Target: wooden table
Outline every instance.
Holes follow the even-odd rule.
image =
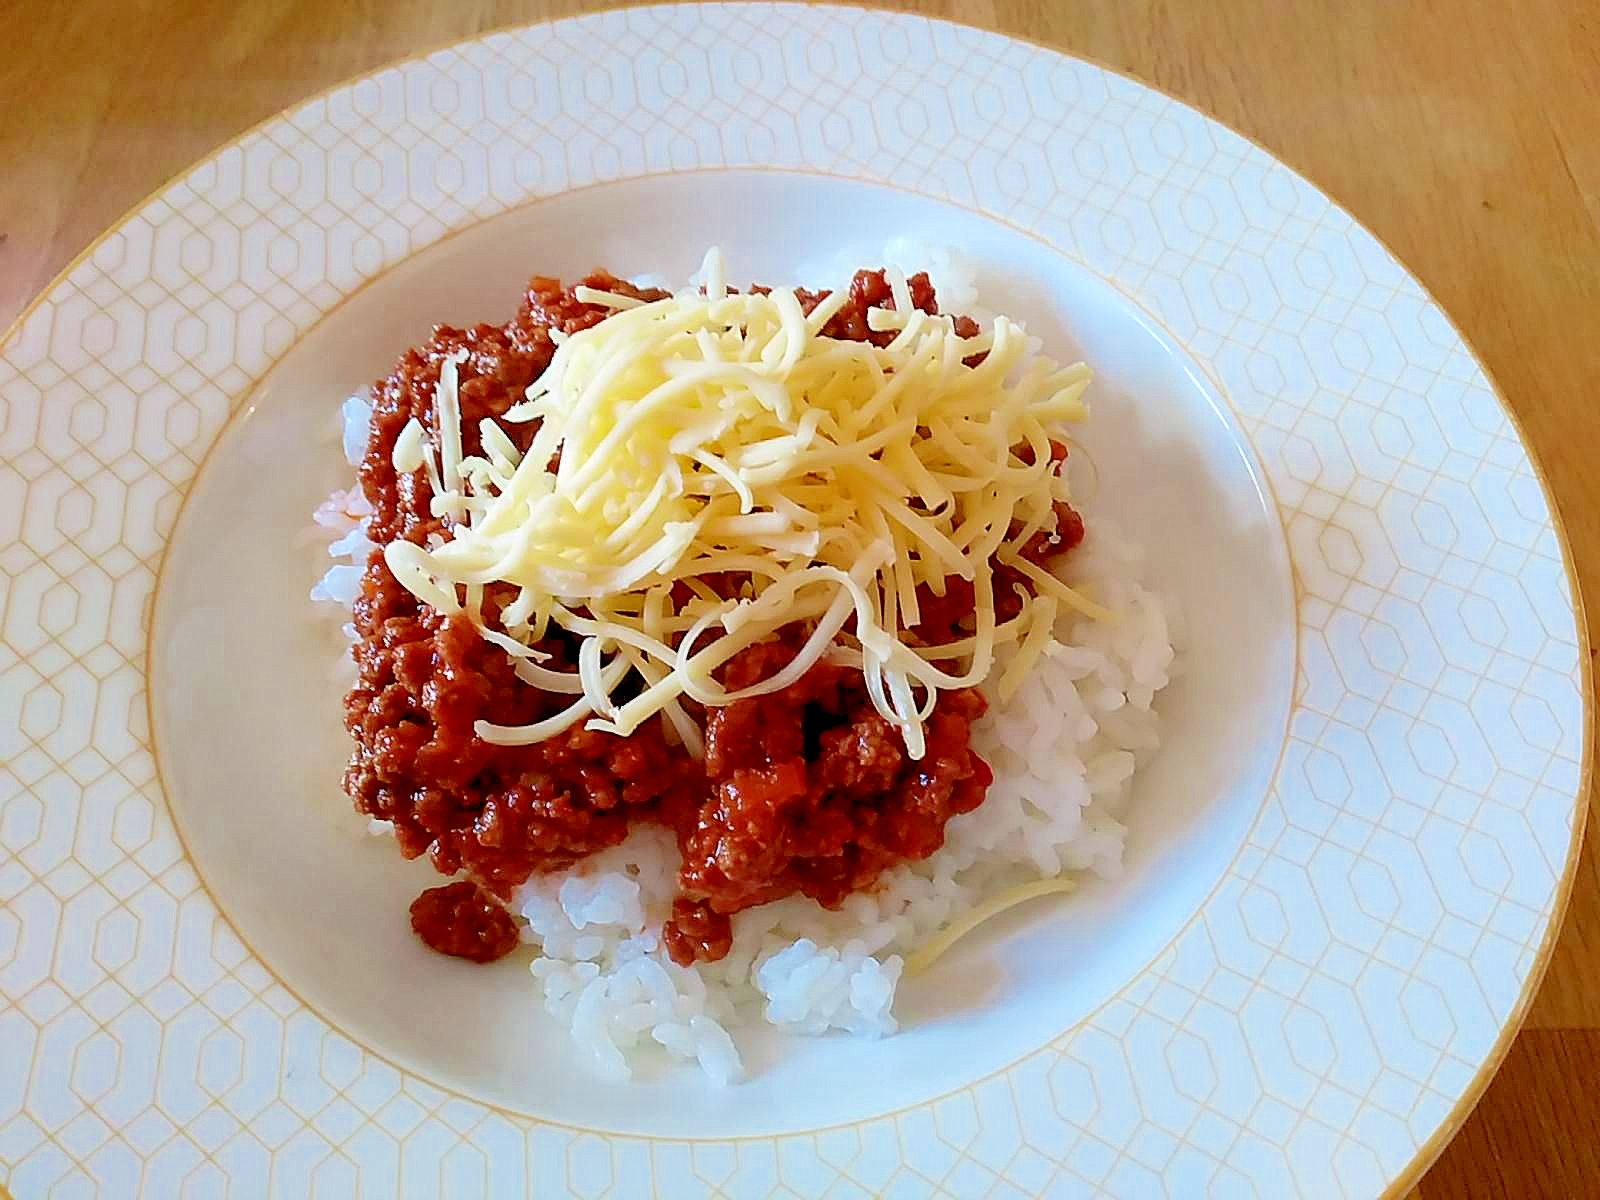
[[[1585,595],[1600,596],[1600,472],[1589,465],[1600,432],[1600,11],[1590,0],[1367,0],[1353,5],[1324,0],[947,0],[909,6],[1042,41],[1112,65],[1194,104],[1249,135],[1322,186],[1388,244],[1452,313],[1513,406],[1551,483],[1568,527]],[[90,239],[148,192],[224,140],[312,92],[397,57],[479,31],[598,6],[569,0],[253,0],[231,5],[192,0],[11,0],[0,88],[0,327]],[[1600,892],[1594,838],[1588,841],[1563,937],[1531,1017],[1477,1111],[1415,1192],[1423,1198],[1600,1196],[1600,986]]]

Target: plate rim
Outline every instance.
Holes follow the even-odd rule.
[[[298,111],[364,81],[452,49],[507,35],[634,10],[797,8],[801,9],[854,11],[964,30],[1027,45],[1065,59],[1084,63],[1155,94],[1236,136],[1282,167],[1380,247],[1442,317],[1483,378],[1511,426],[1547,507],[1549,526],[1557,540],[1575,628],[1583,727],[1571,836],[1553,895],[1551,912],[1518,995],[1495,1040],[1448,1113],[1381,1193],[1383,1200],[1404,1196],[1440,1155],[1467,1120],[1492,1081],[1521,1030],[1543,984],[1569,910],[1588,821],[1595,763],[1595,672],[1584,597],[1576,571],[1569,528],[1539,452],[1529,440],[1524,422],[1475,345],[1424,279],[1350,206],[1332,196],[1293,160],[1200,106],[1141,76],[1092,56],[1033,36],[865,0],[828,0],[824,3],[800,3],[795,0],[690,0],[683,2],[652,0],[646,3],[587,9],[537,20],[503,22],[468,35],[450,37],[398,57],[390,58],[298,98],[205,151],[129,205],[43,284],[0,333],[0,352],[10,348],[28,321],[97,250],[167,192],[203,166]],[[701,1138],[667,1138],[607,1132],[603,1136],[673,1144],[762,1140],[776,1135],[721,1136]],[[472,1103],[517,1117],[580,1132],[598,1132],[520,1113],[468,1096]],[[320,313],[312,327],[393,269],[393,265],[367,280]],[[155,756],[162,798],[187,858],[192,862]],[[238,413],[230,412],[196,464],[196,476]],[[162,544],[152,582],[152,599],[157,595],[171,540],[169,534]],[[148,682],[150,630],[154,624],[147,621],[142,677]],[[872,1118],[881,1120],[937,1100],[933,1097]],[[550,197],[535,195],[505,208],[503,213]],[[429,249],[463,230],[451,230],[414,253]],[[201,886],[224,919],[228,918],[201,876]],[[1097,276],[1137,302],[1120,284],[1095,272]],[[274,980],[300,998],[263,959]],[[385,1054],[363,1044],[362,1049],[387,1063]],[[1185,343],[1167,330],[1163,321],[1158,326],[1185,350]],[[430,1085],[455,1095],[456,1090],[425,1079]],[[287,350],[275,353],[263,377]],[[179,496],[180,506],[188,499],[188,485]],[[324,1014],[308,1005],[319,1018],[332,1025]],[[153,733],[146,736],[147,747],[153,751]],[[797,167],[795,173],[822,173]],[[770,169],[717,167],[708,169]],[[551,196],[577,189],[563,188]],[[249,943],[234,929],[242,944]],[[986,219],[1002,219],[985,212]]]

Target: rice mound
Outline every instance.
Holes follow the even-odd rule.
[[[716,1083],[734,1082],[744,1070],[732,1031],[763,1022],[799,1036],[841,1032],[872,1037],[895,1033],[894,1001],[906,955],[951,921],[1019,884],[1084,871],[1111,878],[1121,872],[1125,828],[1120,820],[1135,771],[1160,745],[1154,698],[1169,681],[1175,653],[1165,603],[1139,581],[1143,554],[1109,520],[1088,515],[1085,543],[1064,560],[1066,582],[1087,587],[1118,619],[1102,623],[1068,612],[1057,622],[1054,645],[1004,706],[990,693],[990,711],[972,727],[972,746],[992,766],[995,779],[980,808],[949,820],[944,847],[929,858],[888,871],[872,892],[852,894],[836,912],[797,896],[735,914],[732,951],[721,961],[682,967],[670,961],[659,933],[670,912],[680,858],[672,833],[657,827],[637,827],[623,844],[587,858],[566,872],[534,878],[518,891],[511,907],[526,923],[521,937],[540,952],[530,967],[547,1011],[591,1054],[601,1075],[620,1080],[665,1061],[694,1061]],[[317,525],[336,538],[328,550],[336,560],[311,595],[349,610],[371,545],[365,535],[366,504],[358,487],[332,496],[314,514]],[[911,272],[917,262],[927,263],[944,309],[977,312],[974,271],[954,253],[901,240],[886,248],[885,262]],[[358,466],[365,448],[371,405],[358,394],[340,409],[339,433],[347,461]],[[370,821],[369,833],[388,834],[387,822]],[[340,682],[354,673],[347,653]],[[990,678],[1005,670],[1004,650]]]

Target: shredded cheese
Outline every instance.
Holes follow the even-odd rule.
[[[987,921],[1014,907],[1045,895],[1070,893],[1076,889],[1076,882],[1070,877],[1059,876],[1026,883],[1004,892],[966,913],[931,937],[904,959],[904,975],[912,978],[927,969],[959,940]]]
[[[777,690],[824,658],[860,666],[876,709],[900,731],[913,758],[925,750],[922,729],[940,690],[977,685],[990,675],[998,645],[1018,644],[1001,686],[1010,693],[1051,642],[1058,609],[1103,616],[1105,611],[1020,555],[1025,541],[1053,521],[1052,502],[1067,498],[1065,479],[1050,459],[1049,439],[1082,415],[1088,368],[1062,367],[1029,351],[1022,328],[1001,316],[975,339],[957,336],[952,319],[915,311],[905,278],[889,273],[894,307],[869,310],[870,326],[895,333],[888,347],[824,337],[821,329],[848,297],[834,292],[808,316],[791,288],[763,295],[729,293],[720,254],[712,250],[702,269],[704,288],[649,303],[583,288],[577,298],[616,310],[608,319],[560,341],[548,369],[503,420],[540,422],[525,455],[494,421],[480,422],[481,455],[462,454],[458,357],[445,360],[435,398],[438,461],[420,423],[407,424],[393,450],[396,470],[427,470],[435,515],[450,518],[450,536],[434,547],[392,542],[384,552],[395,577],[427,604],[483,623],[478,603],[485,585],[510,584],[519,590],[486,637],[512,655],[525,682],[576,698],[562,713],[529,727],[477,726],[480,738],[508,746],[540,741],[576,723],[625,735],[659,712],[693,750],[699,738],[680,701],[716,705]],[[714,675],[733,655],[797,621],[810,623],[804,645],[782,671],[756,687],[728,692]],[[925,646],[910,632],[921,617],[918,590],[940,597],[952,576],[973,585],[974,626],[948,646]],[[582,639],[576,675],[541,668],[530,648],[554,624]],[[997,558],[1028,577],[1019,615],[998,621],[990,565]],[[725,594],[728,573],[749,579],[738,595]],[[633,696],[620,704],[612,695],[626,679]]]

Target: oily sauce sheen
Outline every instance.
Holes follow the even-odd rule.
[[[394,538],[424,542],[450,529],[428,511],[433,495],[424,470],[398,475],[391,460],[399,432],[415,417],[437,443],[434,394],[445,358],[466,350],[458,369],[464,454],[480,453],[478,421],[502,416],[547,367],[554,353],[551,330],[574,333],[604,319],[611,310],[579,301],[555,279],[534,278],[514,319],[503,326],[439,327],[373,388],[374,415],[359,482],[372,508],[369,536],[375,543],[354,609],[358,679],[345,701],[345,723],[355,743],[343,784],[358,811],[390,822],[405,857],[427,856],[441,873],[461,879],[423,893],[411,907],[412,928],[434,950],[483,963],[513,951],[519,936],[504,903],[534,873],[561,870],[624,839],[633,821],[672,828],[683,856],[678,895],[663,933],[668,952],[679,964],[720,959],[731,948],[733,912],[798,893],[832,909],[900,862],[923,859],[943,845],[945,822],[980,805],[993,776],[970,746],[970,727],[986,706],[976,690],[942,692],[927,727],[927,754],[910,760],[899,735],[873,708],[860,673],[823,661],[785,690],[702,712],[706,758],[698,762],[668,736],[658,715],[626,738],[576,727],[541,744],[492,746],[474,735],[475,721],[522,726],[556,713],[571,699],[540,691],[517,678],[505,653],[485,642],[465,616],[443,618],[393,579],[380,548]],[[894,334],[868,330],[867,309],[894,306],[883,272],[857,273],[848,303],[823,330],[828,336],[886,344]],[[730,690],[764,680],[789,662],[805,634],[798,626],[739,652],[717,674]],[[971,586],[952,578],[942,596],[920,593],[923,621],[912,633],[929,645],[949,639],[974,612]],[[1058,504],[1056,528],[1033,539],[1024,552],[1038,563],[1073,547],[1083,538],[1083,523],[1068,505]],[[540,646],[549,669],[576,671],[577,642],[556,629]],[[598,272],[580,284],[649,301],[666,296]],[[997,604],[1016,606],[1016,574],[995,563]],[[936,314],[934,290],[921,273],[908,281],[916,307]],[[515,590],[486,588],[484,618],[491,622]],[[520,451],[531,444],[535,423],[501,423]],[[827,295],[798,292],[807,312]],[[958,316],[957,331],[971,337],[977,324]]]

